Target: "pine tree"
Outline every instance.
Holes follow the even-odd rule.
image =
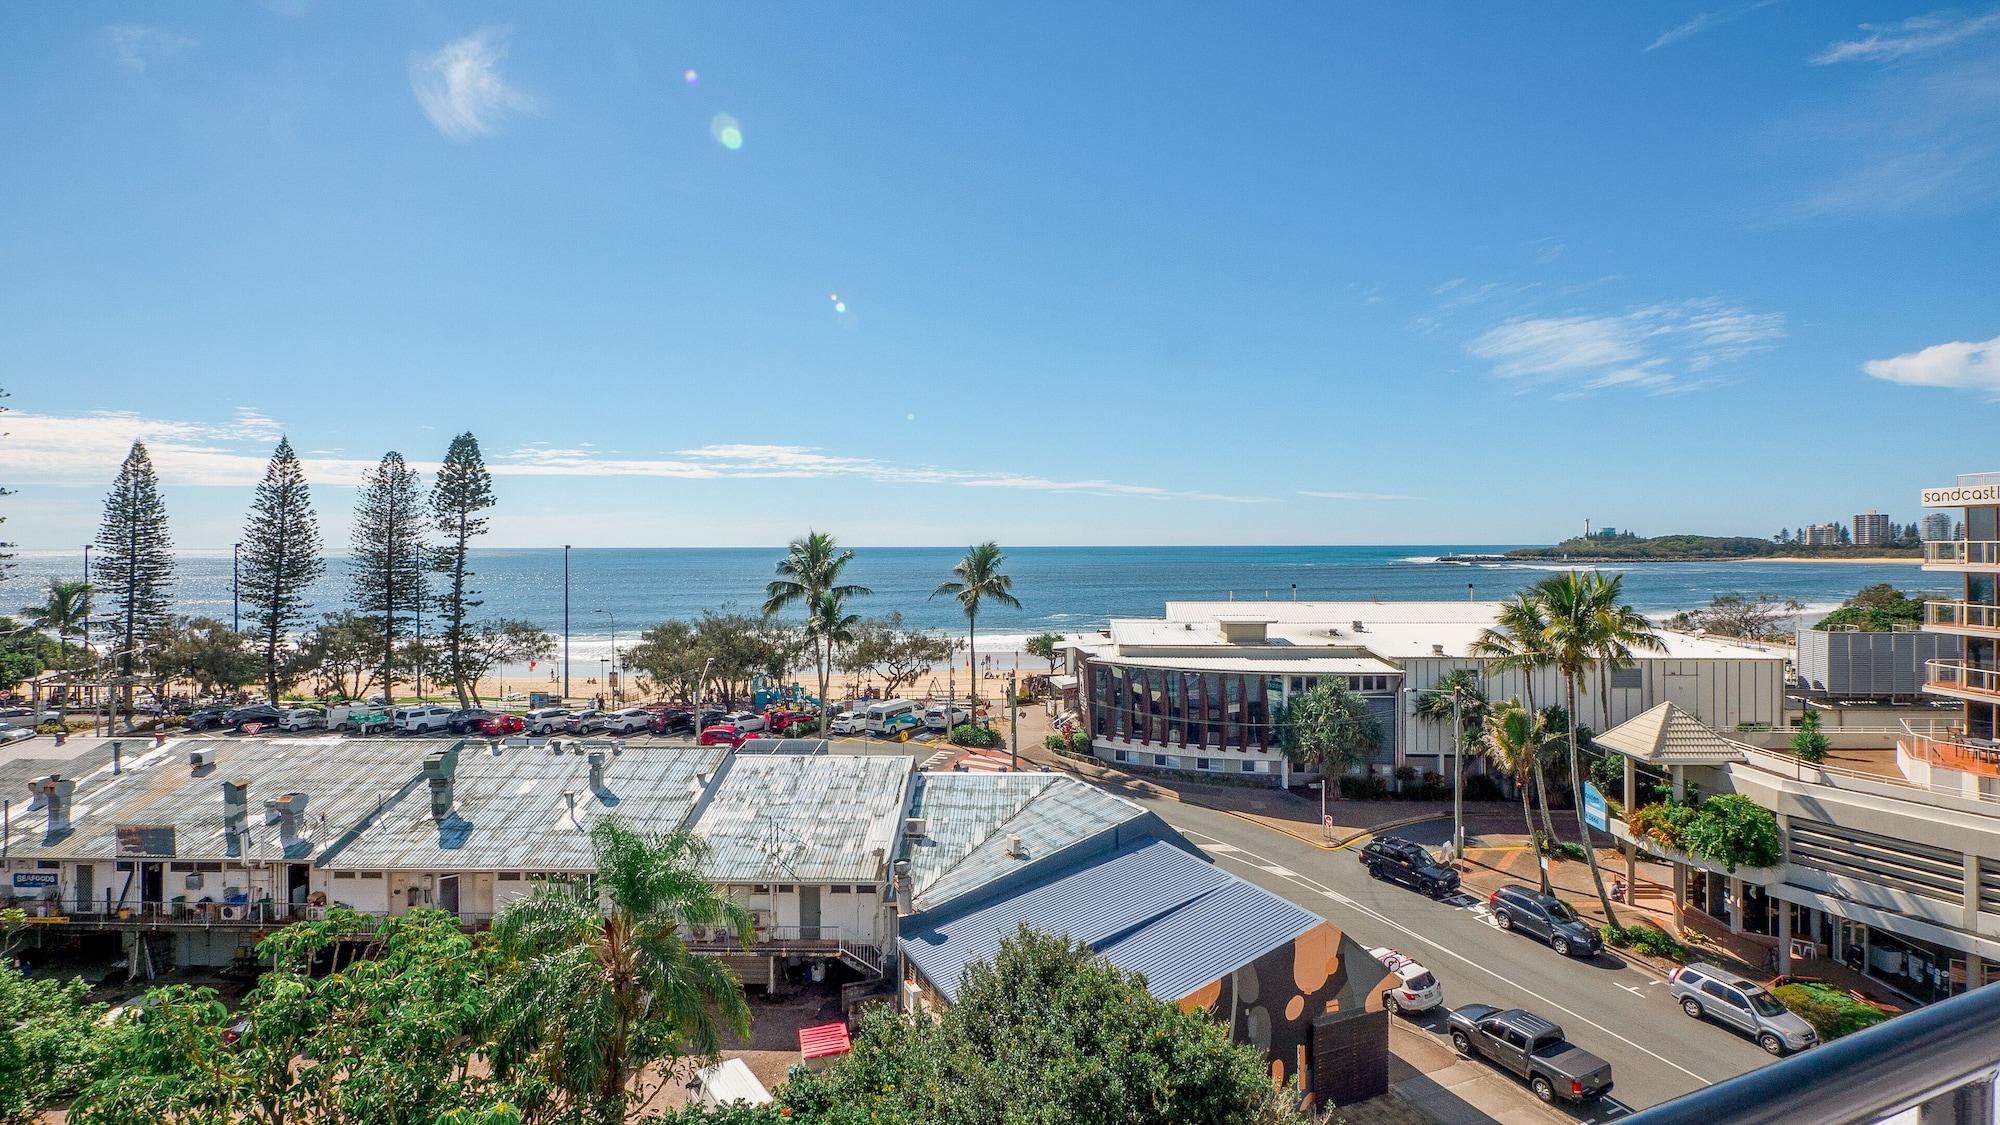
[[[365,475],[352,534],[351,574],[352,600],[358,612],[375,624],[380,644],[382,684],[385,696],[393,696],[395,653],[400,642],[415,632],[398,615],[418,613],[426,588],[422,566],[423,543],[418,474],[408,467],[400,454],[392,451]]]
[[[143,443],[135,440],[107,498],[96,545],[95,576],[97,603],[111,610],[100,628],[107,645],[115,650],[120,675],[132,676],[138,651],[170,617],[174,559],[166,515],[153,465]],[[130,684],[124,693],[129,706]]]
[[[280,695],[280,647],[291,631],[307,623],[308,589],[324,572],[321,540],[303,469],[287,438],[282,437],[256,490],[243,538],[241,587],[243,600],[250,605],[262,645],[268,699],[275,705]]]
[[[468,583],[474,574],[468,566],[469,541],[487,531],[488,519],[482,513],[497,503],[477,439],[469,431],[453,438],[429,497],[434,525],[445,541],[431,552],[431,569],[443,577],[445,588],[438,599],[445,621],[442,638],[442,658],[453,683],[461,709],[469,706],[467,649],[470,641],[466,612],[483,604]]]

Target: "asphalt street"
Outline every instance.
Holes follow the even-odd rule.
[[[1560,956],[1541,941],[1497,929],[1483,899],[1466,896],[1440,903],[1399,885],[1371,879],[1352,848],[1332,853],[1222,812],[1172,801],[1141,801],[1228,869],[1327,918],[1369,947],[1392,946],[1424,963],[1442,981],[1446,1006],[1474,1002],[1526,1008],[1561,1025],[1572,1042],[1612,1063],[1615,1085],[1611,1098],[1573,1112],[1580,1121],[1608,1121],[1775,1060],[1734,1030],[1684,1015],[1662,977],[1606,954],[1590,960]],[[1398,833],[1434,845],[1449,833],[1449,821],[1414,826]],[[1416,1021],[1442,1037],[1443,1015],[1435,1011]]]

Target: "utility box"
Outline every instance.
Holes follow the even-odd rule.
[[[1314,1018],[1311,1026],[1312,1088],[1319,1108],[1350,1105],[1386,1094],[1389,1089],[1389,1013],[1380,1005],[1370,1004],[1370,1009],[1328,1012]]]

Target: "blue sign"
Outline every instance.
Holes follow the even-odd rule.
[[[27,888],[50,887],[56,886],[58,881],[57,872],[17,872],[12,874],[12,885],[16,888]]]
[[[1601,831],[1608,831],[1608,807],[1605,797],[1592,783],[1586,782],[1583,788],[1583,797],[1585,820],[1591,828]]]

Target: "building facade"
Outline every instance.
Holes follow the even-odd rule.
[[[1945,512],[1932,512],[1923,516],[1919,522],[1920,538],[1927,543],[1951,538],[1954,521],[1952,514]]]
[[[1852,543],[1858,546],[1880,546],[1890,543],[1890,521],[1887,515],[1872,510],[1853,515],[1852,530]]]

